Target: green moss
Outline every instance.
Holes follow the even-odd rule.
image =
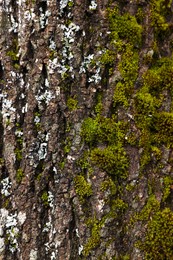
[[[19,161],[23,160],[22,159],[22,149],[17,148],[14,150],[15,156],[16,154],[16,159]]]
[[[64,160],[60,162],[59,165],[59,166],[62,171],[65,167],[65,165],[66,161]]]
[[[69,7],[73,7],[74,5],[73,1],[69,1],[68,4]]]
[[[45,206],[49,206],[48,197],[48,192],[46,191],[45,190],[42,194],[41,198],[42,202]]]
[[[78,107],[78,101],[76,99],[69,97],[67,101],[67,106],[70,111],[73,111],[77,109]]]
[[[151,11],[152,25],[155,29],[155,32],[164,31],[168,28],[169,25],[167,23],[165,17],[165,11],[169,9],[167,8],[170,8],[171,1],[159,0],[152,0],[150,4],[151,7]]]
[[[84,245],[83,256],[89,256],[90,252],[95,248],[98,247],[101,241],[100,232],[101,229],[104,224],[105,220],[104,216],[100,221],[98,220],[94,217],[94,218],[88,220],[87,225],[91,227],[91,235],[86,244]]]
[[[117,193],[117,189],[116,185],[112,180],[110,177],[109,179],[104,181],[101,185],[100,190],[103,191],[108,191],[109,190],[111,194],[111,195],[115,195]]]
[[[115,52],[115,51],[110,50],[106,50],[102,55],[100,59],[100,62],[105,65],[109,65],[110,67],[114,65],[113,64],[115,63],[115,57],[116,59]]]
[[[138,24],[136,18],[127,13],[122,15],[120,15],[116,7],[115,9],[111,10],[109,8],[108,12],[108,16],[110,24],[111,36],[112,39],[115,40],[120,40],[118,39],[124,40],[128,42],[134,46],[138,47],[141,45],[142,39],[142,26]]]
[[[155,131],[155,135],[154,138],[157,143],[163,143],[167,145],[168,147],[172,147],[173,139],[173,113],[165,112],[159,112],[161,113],[157,113],[153,119],[153,131]]]
[[[91,184],[86,181],[84,177],[85,176],[79,175],[75,177],[74,180],[76,193],[77,193],[82,203],[83,202],[86,200],[84,199],[92,195],[92,189]]]
[[[84,247],[83,254],[84,256],[88,256],[91,250],[92,250],[98,246],[100,242],[100,226],[98,224],[94,224],[91,231],[91,236],[88,240],[87,244]]]
[[[22,169],[20,167],[17,171],[16,175],[16,179],[18,183],[22,183],[21,182],[24,176],[24,173]]]
[[[163,181],[164,185],[162,200],[163,202],[168,198],[171,193],[171,189],[173,188],[173,178],[170,176],[166,176]]]
[[[118,198],[111,201],[111,210],[118,212],[119,214],[123,212],[124,210],[128,208],[127,202],[126,204],[122,199]]]
[[[8,51],[7,52],[7,57],[8,55],[11,59],[13,63],[13,66],[17,69],[21,68],[20,67],[19,62],[18,49],[19,51],[18,43],[17,39],[13,39],[12,45],[10,50]]]
[[[172,259],[173,257],[173,246],[172,248],[173,242],[173,213],[168,207],[163,210],[155,213],[149,222],[148,225],[147,231],[144,243],[140,243],[139,246],[145,253],[145,259],[161,259],[159,260]]]
[[[160,207],[160,203],[159,202],[156,198],[154,194],[152,194],[148,199],[147,203],[146,204],[140,213],[137,214],[137,219],[143,221],[148,221],[154,213],[159,211]]]
[[[127,44],[126,45],[126,46],[123,53],[122,54],[122,58],[120,63],[119,61],[118,68],[123,78],[123,79],[128,86],[126,86],[127,89],[131,88],[134,84],[137,78],[138,74],[138,70],[139,56],[138,52],[134,51],[131,45]]]
[[[17,53],[16,53],[12,50],[11,50],[7,52],[7,54],[11,59],[13,61],[18,61],[19,57],[18,59]]]
[[[126,91],[126,85],[121,82],[118,82],[116,85],[113,98],[115,108],[117,105],[121,105],[125,107],[126,109],[129,105],[128,98]]]
[[[122,147],[114,146],[109,146],[103,149],[97,148],[96,148],[91,151],[91,161],[97,166],[105,171],[109,174],[111,175],[115,175],[121,178],[126,178],[127,176],[128,160],[125,152],[123,148]]]
[[[64,153],[67,154],[70,152],[72,143],[69,137],[67,137],[64,143]]]
[[[85,142],[91,145],[95,142],[96,142],[97,133],[98,127],[99,125],[98,120],[90,118],[91,117],[89,117],[85,119],[82,125],[81,132],[81,136]]]

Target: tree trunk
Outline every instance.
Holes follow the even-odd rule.
[[[0,7],[0,193],[0,259],[8,260],[15,259],[33,260],[40,259],[74,260],[79,259],[134,259],[173,259],[173,208],[172,204],[173,196],[173,101],[173,62],[172,58],[173,40],[173,2],[169,0],[129,0],[123,1],[97,0],[51,0],[0,0]]]

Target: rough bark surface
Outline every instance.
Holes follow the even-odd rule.
[[[173,63],[172,59],[173,39],[173,2],[164,0],[155,1],[131,0],[121,1],[97,0],[17,0],[1,0],[0,5],[0,193],[0,260],[22,259],[27,260],[46,259],[68,260],[85,259],[134,259],[173,259],[173,215],[172,211],[173,187],[173,144]]]

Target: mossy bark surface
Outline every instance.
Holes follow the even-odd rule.
[[[169,0],[128,0],[124,1],[100,0],[59,0],[30,0],[20,1],[5,0],[0,2],[0,195],[0,260],[22,259],[35,260],[39,259],[76,260],[155,259],[173,259],[173,205],[173,65],[173,2]]]

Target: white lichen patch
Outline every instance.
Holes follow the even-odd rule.
[[[60,3],[60,15],[62,15],[64,11],[64,10],[68,5],[69,3],[73,4],[73,0],[61,0]]]
[[[62,43],[63,41],[62,55],[61,62],[60,60],[57,64],[58,72],[59,73],[61,74],[61,78],[64,79],[68,73],[68,77],[70,74],[73,79],[74,77],[72,62],[74,56],[72,52],[72,47],[71,45],[75,42],[75,38],[76,32],[80,31],[80,27],[74,23],[72,22],[67,26],[61,23],[59,26],[63,32],[63,36]]]
[[[18,222],[17,224],[17,214],[15,213],[16,214],[11,214],[7,215],[4,222],[7,236],[7,238],[9,242],[9,251],[10,249],[11,253],[13,253],[17,250],[19,250],[18,246],[18,242],[17,240],[19,232],[19,230],[17,226]]]
[[[53,252],[51,254],[51,260],[56,260],[56,254],[57,253]]]
[[[31,10],[26,10],[24,13],[24,19],[28,21],[34,20],[36,15],[35,16],[34,9],[34,8],[29,9]]]
[[[37,260],[38,250],[36,249],[32,249],[29,256],[29,260]]]
[[[97,5],[96,1],[92,0],[89,7],[89,10],[93,11],[96,10],[97,6]]]
[[[79,74],[85,73],[88,72],[93,74],[89,77],[88,82],[91,83],[98,84],[101,80],[101,65],[100,61],[94,61],[94,54],[89,54],[88,56],[84,56],[84,58],[83,62],[82,62],[79,70]],[[96,56],[99,56],[104,52],[98,52],[98,55]],[[95,58],[98,59],[98,58],[99,57]]]
[[[0,237],[0,255],[5,249],[5,239],[2,237]]]
[[[48,191],[48,202],[50,207],[53,208],[54,206],[54,196],[51,191]]]
[[[20,250],[18,246],[18,240],[17,242],[19,235],[19,226],[23,225],[23,224],[26,219],[26,213],[20,212],[19,212],[18,216],[16,212],[14,214],[10,214],[9,211],[4,208],[1,208],[0,211],[0,253],[5,249],[4,238],[8,240],[9,246],[9,250],[13,253]]]
[[[101,81],[101,77],[100,74],[101,70],[99,66],[96,70],[95,74],[94,74],[89,78],[88,82],[90,83],[91,82],[95,82],[93,83],[97,84]]]
[[[43,143],[41,143],[39,148],[38,153],[39,160],[45,159],[47,155],[47,143],[45,142]]]
[[[55,50],[56,48],[56,44],[51,38],[49,41],[49,47],[51,50]]]
[[[41,103],[42,102],[46,103],[46,105],[48,105],[50,101],[54,98],[55,98],[54,94],[49,90],[46,90],[44,93],[40,94],[38,93],[36,96],[36,101],[37,99],[39,106]]]
[[[5,196],[6,197],[10,195],[11,194],[10,190],[12,186],[11,179],[10,181],[9,177],[4,178],[1,182],[1,194]]]
[[[44,227],[42,232],[49,232],[51,228],[51,222],[47,222]]]
[[[9,32],[13,32],[12,31],[15,33],[19,32],[18,31],[18,21],[17,23],[13,15],[12,16],[12,12],[10,15],[11,25],[11,29],[10,27]]]
[[[20,225],[23,225],[26,219],[26,213],[24,212],[19,212],[17,218]]]
[[[78,253],[80,256],[84,248],[83,245],[80,245],[78,249]]]
[[[83,61],[80,67],[79,73],[86,73],[87,69],[89,69],[89,65],[90,65],[94,58],[94,54],[90,54],[87,56],[85,56]]]
[[[40,24],[40,28],[42,29],[46,28],[45,27],[48,23],[48,18],[51,14],[51,13],[48,9],[44,14],[43,9],[42,7],[39,8],[40,14],[39,20]]]

